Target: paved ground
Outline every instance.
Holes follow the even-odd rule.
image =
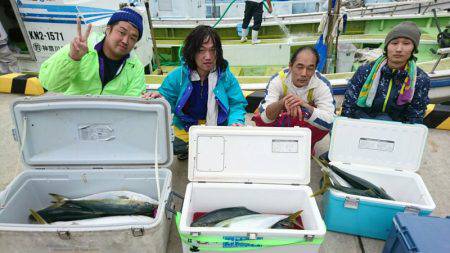
[[[419,172],[428,188],[437,206],[432,215],[441,216],[450,215],[450,156],[448,152],[450,145],[450,131],[434,130],[430,130],[429,135],[421,168]],[[8,94],[0,94],[0,171],[0,192],[20,171],[18,152],[18,145],[13,139],[11,133],[12,125],[9,106],[14,99],[21,96]],[[384,241],[362,238],[359,241],[358,237],[339,233],[327,232],[325,241],[322,245],[320,252],[325,253],[338,253],[381,252],[384,245]],[[175,159],[172,169],[173,173],[173,190],[183,194],[187,183],[187,161],[180,162]],[[180,253],[181,249],[180,242],[174,224],[172,224],[170,239],[167,253]],[[314,190],[318,190],[318,184],[321,174],[318,167],[315,163],[311,163],[311,186]],[[329,139],[325,139],[318,144],[316,151],[319,155],[328,149]],[[321,208],[319,196],[316,200]]]

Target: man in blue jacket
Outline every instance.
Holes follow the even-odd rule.
[[[348,84],[344,102],[342,108],[342,115],[353,118],[367,118],[396,121],[407,123],[422,123],[428,102],[429,102],[428,94],[430,87],[430,80],[427,74],[423,70],[416,66],[416,59],[413,53],[417,53],[421,34],[419,29],[415,23],[408,21],[401,23],[393,28],[388,34],[385,40],[385,45],[384,54],[374,62],[361,66],[356,72]]]
[[[174,115],[173,122],[175,135],[174,146],[174,152],[180,160],[186,159],[188,150],[187,145],[189,140],[188,131],[192,125],[205,124],[211,126],[242,126],[245,122],[245,108],[247,103],[237,80],[228,68],[228,63],[223,57],[223,52],[220,38],[218,34],[211,26],[199,25],[186,37],[182,51],[183,59],[183,65],[170,72],[163,82],[157,92],[144,94],[144,98],[151,98],[164,97],[171,106],[171,110]]]

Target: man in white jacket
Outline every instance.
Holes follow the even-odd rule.
[[[312,47],[307,46],[298,49],[291,58],[288,68],[282,70],[271,78],[266,89],[266,95],[259,107],[259,114],[257,113],[253,119],[257,126],[298,126],[311,128],[312,133],[312,151],[315,143],[324,137],[330,131],[335,115],[335,104],[332,94],[330,82],[316,70],[319,59],[317,51]]]

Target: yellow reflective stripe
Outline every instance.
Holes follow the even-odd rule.
[[[388,100],[389,100],[390,95],[392,87],[392,84],[393,82],[391,78],[389,85],[388,90],[385,101],[384,102],[382,112],[385,112]]]
[[[310,89],[308,90],[307,99],[307,103],[311,103],[315,101],[314,100],[313,93],[314,89]]]
[[[285,71],[284,73],[284,69],[282,70],[278,73],[280,77],[282,83],[283,93],[283,97],[287,95],[287,92],[288,88],[285,82],[286,76]]]
[[[435,108],[435,104],[428,104],[427,107],[425,114],[424,118],[425,117],[428,116],[434,109]]]

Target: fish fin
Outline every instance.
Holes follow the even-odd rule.
[[[323,195],[328,189],[331,184],[328,173],[324,171],[322,171],[323,177],[323,183],[321,188],[317,191],[313,193],[310,197],[315,197],[319,195]]]
[[[37,212],[32,209],[29,209],[30,212],[33,218],[40,224],[48,224],[42,217],[42,216],[37,213]]]
[[[291,222],[302,229],[304,229],[302,225],[297,222],[297,218],[300,217],[301,213],[303,212],[303,210],[299,210],[301,211],[298,211],[292,214],[288,217],[290,221]]]
[[[51,202],[57,204],[62,204],[64,202],[68,200],[69,199],[61,195],[53,193],[50,193],[48,194],[54,198],[54,201]]]

